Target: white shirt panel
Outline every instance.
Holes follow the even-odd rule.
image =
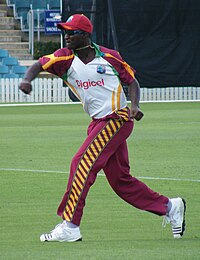
[[[120,83],[119,79],[112,69],[112,65],[101,57],[97,57],[89,63],[84,64],[76,55],[69,69],[67,74],[68,76],[67,80],[69,84],[73,86],[79,95],[83,104],[84,110],[88,113],[90,117],[101,118],[111,114],[118,109],[126,107],[127,103],[126,97],[123,91],[123,89],[119,95]],[[120,100],[120,107],[118,107],[117,100]]]

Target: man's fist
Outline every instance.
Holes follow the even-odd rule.
[[[32,90],[32,86],[30,82],[27,80],[22,80],[22,81],[19,86],[19,89],[26,94],[30,94]]]
[[[138,121],[141,120],[144,115],[143,113],[138,106],[139,105],[132,104],[130,110],[130,116],[133,120],[134,119]]]
[[[135,116],[134,115],[134,119],[138,121],[141,120],[141,119],[144,115],[142,111],[139,110]]]

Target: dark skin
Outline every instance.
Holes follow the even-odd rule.
[[[81,34],[69,35],[67,34],[65,35],[66,47],[74,51],[82,62],[86,64],[91,61],[95,58],[95,52],[94,48],[90,45],[91,43],[90,35],[88,33],[85,33]],[[129,96],[131,101],[130,114],[132,119],[140,120],[143,116],[143,114],[139,107],[139,103],[140,87],[138,82],[135,78],[132,83],[128,85],[129,92]],[[36,78],[39,73],[43,71],[43,69],[40,63],[36,62],[28,69],[23,80],[22,81],[19,87],[19,89],[25,93],[26,94],[30,94],[32,90],[32,88],[31,81]]]
[[[66,46],[67,48],[75,51],[80,60],[81,60],[86,64],[91,61],[95,58],[95,51],[90,44],[91,44],[90,35],[91,34],[85,33],[83,34],[76,34],[71,36],[67,34],[65,36]],[[80,48],[84,48],[82,47],[86,47],[88,48],[77,50]]]

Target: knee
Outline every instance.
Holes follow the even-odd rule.
[[[121,182],[118,180],[111,180],[113,181],[109,181],[109,183],[112,188],[116,194],[120,194],[121,192]]]
[[[109,183],[110,185],[117,195],[122,196],[120,195],[124,193],[124,187],[129,187],[129,186],[132,181],[131,182],[132,177],[130,176],[129,176],[125,178],[117,178],[109,181]]]

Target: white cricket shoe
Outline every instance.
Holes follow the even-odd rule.
[[[163,227],[167,226],[165,225],[169,223],[170,223],[172,228],[172,231],[174,238],[180,238],[182,237],[185,230],[185,219],[186,203],[184,199],[180,198],[173,198],[172,200],[171,198],[172,205],[171,209],[168,214],[169,215],[164,216],[163,223]]]
[[[81,241],[82,239],[82,238],[79,227],[73,228],[69,228],[67,225],[65,219],[64,221],[56,226],[53,230],[46,234],[42,234],[40,237],[40,241],[45,242],[45,241],[52,242],[56,241],[61,242],[70,242]]]

